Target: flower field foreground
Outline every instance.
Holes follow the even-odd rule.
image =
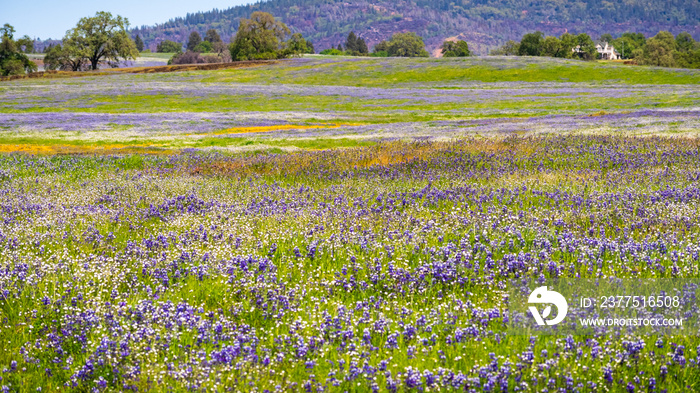
[[[511,336],[506,334],[505,282],[513,278],[697,277],[700,257],[700,141],[693,139],[572,134],[564,136],[497,137],[436,142],[386,142],[346,149],[234,156],[211,152],[182,153],[165,156],[34,156],[13,154],[0,156],[0,317],[0,385],[4,391],[311,391],[390,391],[680,392],[700,389],[700,339],[696,336],[639,336],[610,333],[588,336]]]

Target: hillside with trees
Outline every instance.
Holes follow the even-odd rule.
[[[627,32],[616,38],[609,34],[603,34],[599,40],[601,51],[604,44],[610,44],[616,48],[615,52],[630,63],[665,67],[700,68],[700,42],[694,40],[692,36],[686,32],[680,33],[674,37],[670,32],[662,31],[647,40],[642,33]],[[574,58],[584,60],[596,60],[602,57],[593,40],[588,34],[582,33],[575,36],[566,32],[561,37],[545,36],[541,31],[525,34],[519,42],[510,40],[500,47],[492,51],[491,55],[518,56],[539,56],[565,58]]]
[[[250,5],[233,7],[228,9],[194,13],[154,26],[144,26],[130,30],[134,39],[138,35],[143,41],[146,48],[155,51],[159,43],[168,40],[185,45],[193,30],[203,36],[208,29],[216,29],[225,42],[230,42],[237,29],[241,18],[249,18],[254,11],[269,12],[289,27],[292,33],[299,33],[312,42],[317,51],[336,47],[344,43],[351,30],[365,41],[371,50],[379,42],[389,39],[395,33],[415,32],[423,38],[429,52],[439,49],[445,40],[456,37],[469,42],[471,53],[484,54],[510,40],[519,40],[526,32],[541,31],[546,35],[559,36],[565,33],[575,34],[586,33],[593,37],[608,33],[618,36],[627,31],[635,31],[650,37],[663,30],[676,34],[687,30],[695,39],[700,39],[700,3],[696,0],[672,0],[668,1],[632,0],[617,2],[594,0],[532,2],[528,0],[375,0],[270,0]]]

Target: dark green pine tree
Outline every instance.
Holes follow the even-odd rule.
[[[187,44],[187,50],[192,51],[196,50],[195,49],[202,41],[201,35],[196,31],[193,31],[190,35]]]
[[[368,47],[365,40],[362,38],[358,38],[357,41],[357,52],[362,55],[365,55],[369,53]]]
[[[142,52],[144,49],[144,43],[140,36],[138,34],[134,40],[136,47],[139,52]]]
[[[345,45],[346,51],[350,52],[351,53],[358,52],[357,43],[357,37],[353,31],[351,31],[347,37]]]
[[[210,29],[206,32],[204,40],[209,42],[213,44],[213,43],[220,42],[222,41],[219,34],[218,33],[215,29]]]

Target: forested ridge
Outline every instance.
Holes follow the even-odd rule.
[[[584,32],[595,38],[605,33],[617,35],[627,31],[641,32],[650,37],[662,29],[675,33],[686,31],[700,40],[700,3],[696,0],[674,0],[666,1],[636,0],[618,1],[592,0],[570,1],[558,0],[540,1],[518,0],[418,0],[413,1],[319,0],[270,0],[248,5],[188,14],[155,26],[144,26],[132,29],[132,36],[140,35],[148,48],[154,49],[158,42],[166,39],[184,43],[191,31],[196,30],[203,34],[207,29],[215,28],[227,42],[236,31],[240,18],[248,18],[253,11],[269,12],[288,25],[293,32],[299,32],[312,41],[316,49],[320,50],[335,46],[351,31],[366,39],[370,47],[397,32],[414,31],[423,37],[430,51],[437,48],[445,38],[458,36],[468,41],[475,52],[482,54],[510,39],[518,39],[526,32],[539,30],[547,34],[575,33]]]

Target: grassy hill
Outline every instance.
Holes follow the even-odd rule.
[[[552,82],[608,84],[612,85],[653,84],[700,84],[700,71],[654,67],[624,65],[619,63],[591,62],[564,59],[528,57],[489,56],[482,58],[448,58],[438,59],[410,58],[349,58],[345,59],[309,58],[294,60],[257,68],[214,71],[203,76],[204,82],[218,82],[325,85],[368,87],[405,87],[418,86],[445,87],[480,82],[490,83],[507,82]]]
[[[165,39],[184,43],[191,31],[196,30],[203,34],[209,28],[216,28],[225,40],[236,32],[240,18],[247,18],[253,12],[258,10],[271,13],[289,25],[293,31],[302,33],[313,41],[317,50],[337,46],[351,30],[368,40],[369,47],[397,32],[415,31],[425,39],[429,49],[434,49],[447,37],[465,38],[477,53],[485,54],[490,49],[509,39],[518,39],[526,32],[540,30],[548,34],[560,34],[564,32],[585,32],[597,37],[604,33],[619,34],[626,31],[640,31],[649,36],[663,29],[674,32],[689,31],[696,39],[700,38],[700,3],[694,0],[676,0],[664,2],[655,2],[647,0],[633,0],[622,2],[595,0],[533,2],[522,0],[413,0],[388,1],[384,0],[269,0],[250,5],[190,14],[155,26],[142,26],[133,30],[133,35],[140,34],[147,46],[154,50],[157,43]]]

